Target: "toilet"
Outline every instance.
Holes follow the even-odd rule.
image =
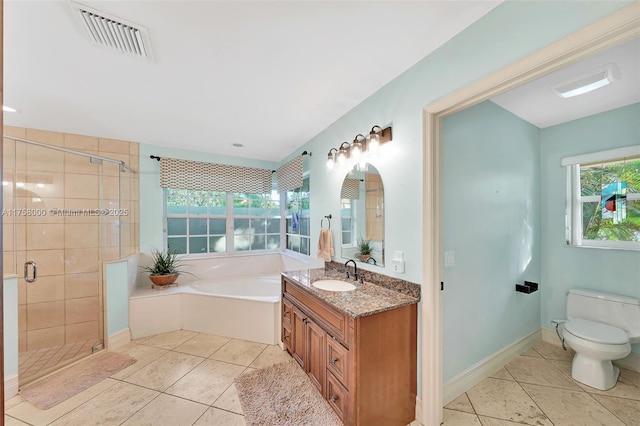
[[[568,320],[564,325],[562,333],[565,343],[576,352],[572,364],[572,377],[576,380],[591,387],[601,390],[606,390],[615,386],[619,375],[619,369],[613,365],[612,361],[626,357],[631,351],[631,344],[640,342],[640,299],[620,295],[576,288],[569,290],[567,302],[567,316]]]

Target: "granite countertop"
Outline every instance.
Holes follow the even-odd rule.
[[[359,281],[347,280],[345,274],[329,269],[319,268],[313,269],[282,272],[283,276],[288,278],[303,289],[319,298],[338,310],[354,318],[366,316],[417,303],[419,299],[365,281],[362,285]],[[336,279],[346,281],[355,285],[357,289],[341,292],[322,290],[315,287],[311,283],[323,279]]]

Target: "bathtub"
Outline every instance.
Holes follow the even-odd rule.
[[[307,261],[280,253],[215,259],[201,259],[189,260],[201,279],[196,279],[189,276],[179,279],[179,286],[162,289],[152,289],[145,275],[129,298],[129,330],[133,339],[182,329],[268,344],[278,344],[280,340],[280,319],[281,302],[280,271],[318,267],[314,259]],[[229,272],[250,270],[256,272],[256,276],[238,276]]]
[[[199,280],[190,284],[191,289],[196,292],[219,297],[267,302],[275,302],[279,301],[281,289],[281,283],[279,274],[274,276],[253,276],[223,279],[224,280],[217,279]]]

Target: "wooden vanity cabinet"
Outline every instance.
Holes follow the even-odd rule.
[[[282,283],[282,339],[286,350],[297,362],[345,425],[406,425],[415,419],[417,359],[417,304],[410,305],[359,318],[353,318],[339,311],[283,276]]]

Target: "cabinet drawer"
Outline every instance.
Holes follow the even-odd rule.
[[[349,350],[344,347],[337,341],[331,338],[327,338],[327,367],[341,383],[343,385],[348,389],[347,380],[349,369],[348,354]]]
[[[327,330],[331,335],[340,340],[345,341],[347,322],[347,318],[345,314],[339,312],[320,300],[295,286],[287,281],[283,281],[283,289],[285,294],[304,305],[315,314],[317,320],[322,323],[328,326]]]
[[[347,417],[348,401],[349,393],[335,377],[331,371],[327,371],[327,400],[329,404],[343,423]]]

